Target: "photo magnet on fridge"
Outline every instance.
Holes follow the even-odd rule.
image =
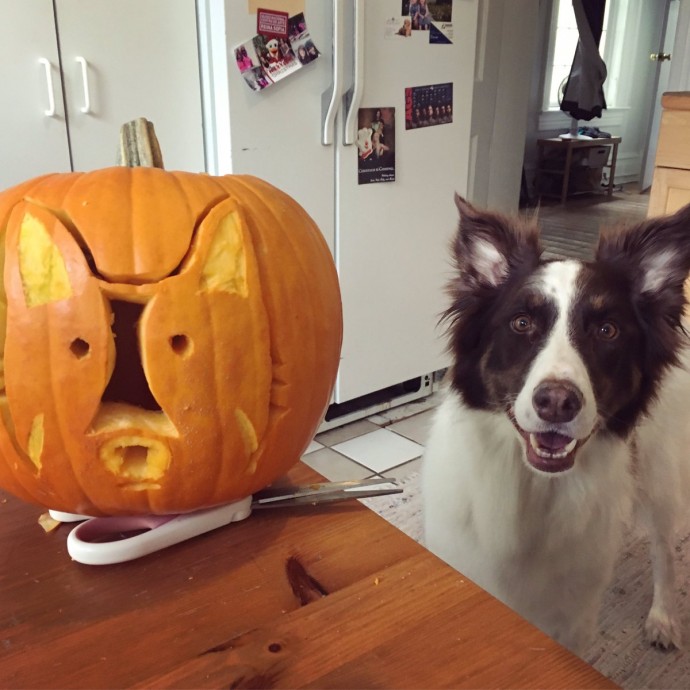
[[[412,24],[410,16],[403,16],[401,17],[392,17],[386,20],[384,33],[385,39],[397,39],[401,37],[408,38],[412,36]]]
[[[286,32],[285,37],[260,33],[234,49],[236,64],[245,81],[253,91],[260,91],[294,73],[319,57],[320,53],[311,38],[303,12],[289,18],[285,24]],[[280,18],[276,13],[269,13],[265,16],[274,16],[271,20],[264,18],[265,22],[277,29]]]
[[[449,42],[452,37],[452,28],[449,36],[447,29],[452,27],[452,0],[401,0],[401,15],[409,17],[412,31],[432,31],[433,27],[445,24],[446,31],[442,33],[434,29],[434,35],[429,38],[429,43],[444,42]],[[441,40],[440,35],[446,40]]]
[[[358,168],[358,184],[365,184],[395,181],[395,109],[391,107],[382,107],[378,108],[361,108],[358,112],[357,154]]]
[[[288,13],[274,10],[257,9],[257,33],[265,36],[268,38],[287,38],[288,34]]]
[[[453,119],[453,83],[447,83],[439,84],[405,88],[405,126],[407,130],[452,123]]]

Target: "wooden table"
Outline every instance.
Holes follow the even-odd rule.
[[[71,561],[66,552],[67,524],[47,535],[36,523],[41,510],[0,495],[0,546],[3,554],[0,576],[0,688],[248,687],[389,688],[491,687],[612,688],[613,684],[357,501],[328,506],[257,511],[247,519],[134,562],[111,566],[86,566]],[[312,584],[295,594],[286,578],[286,561],[293,556],[320,585]],[[288,476],[296,483],[315,481],[317,475],[300,463]]]
[[[537,140],[538,155],[536,175],[536,188],[539,196],[558,196],[563,204],[567,200],[573,159],[573,153],[577,150],[589,149],[603,146],[612,147],[608,162],[601,166],[609,168],[609,175],[607,189],[607,193],[610,198],[613,192],[618,146],[622,141],[621,137],[586,139],[564,138],[557,137]],[[560,191],[558,195],[554,194],[542,193],[542,181],[545,174],[558,176],[562,178]],[[558,168],[545,167],[546,159],[549,151],[563,151],[563,166]]]

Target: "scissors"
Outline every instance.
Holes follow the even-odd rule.
[[[135,559],[228,524],[246,519],[253,510],[287,506],[315,505],[350,499],[402,493],[395,479],[372,478],[363,480],[315,483],[303,486],[280,488],[267,488],[255,494],[229,504],[184,514],[107,517],[92,517],[50,510],[52,519],[62,522],[82,522],[67,535],[67,551],[73,560],[90,565],[102,565],[119,563]]]

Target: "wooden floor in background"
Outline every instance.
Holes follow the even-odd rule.
[[[536,212],[542,231],[542,243],[545,249],[544,257],[549,258],[575,258],[587,260],[592,259],[601,228],[611,227],[624,223],[640,221],[646,217],[649,201],[649,191],[640,194],[637,184],[629,184],[617,189],[611,198],[604,194],[598,195],[591,194],[572,198],[564,204],[543,200]],[[529,209],[526,214],[535,213],[534,209]]]

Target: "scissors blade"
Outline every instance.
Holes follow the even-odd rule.
[[[396,481],[382,478],[371,478],[363,480],[318,483],[296,487],[265,489],[250,497],[233,503],[186,514],[174,515],[90,518],[71,531],[67,540],[68,553],[76,561],[90,565],[114,564],[135,559],[154,552],[229,523],[242,520],[249,516],[252,509],[288,506],[310,505],[398,493],[402,492]]]
[[[402,489],[398,487],[396,480],[378,477],[368,479],[317,483],[304,486],[269,489],[262,490],[253,496],[252,508],[265,508],[289,506],[314,505],[351,499],[402,493]]]

